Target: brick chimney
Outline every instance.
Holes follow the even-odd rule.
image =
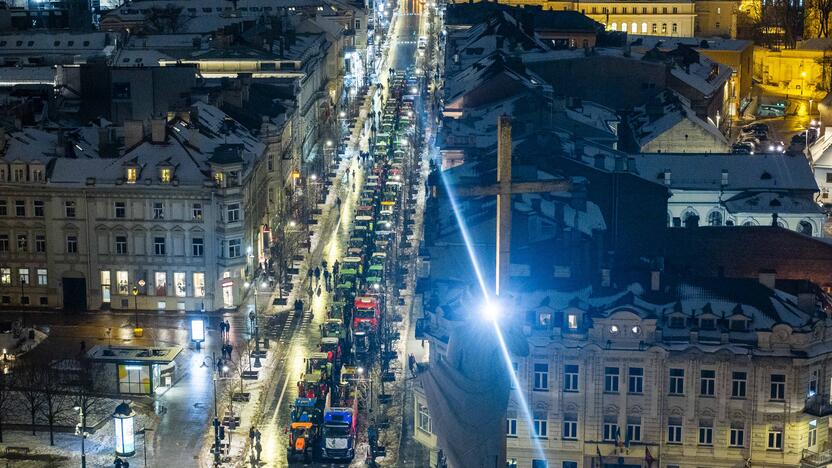
[[[125,120],[124,125],[124,144],[126,148],[132,148],[141,142],[144,138],[144,130],[143,121],[137,120]]]
[[[167,131],[166,124],[167,123],[165,118],[155,118],[151,120],[151,142],[155,144],[164,143],[166,140],[166,135]]]

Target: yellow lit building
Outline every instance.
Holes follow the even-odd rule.
[[[516,6],[539,6],[548,10],[567,10],[578,11],[606,26],[606,30],[643,34],[680,37],[690,37],[694,35],[696,14],[695,3],[689,0],[645,1],[624,1],[620,2],[602,1],[592,1],[586,2],[531,0],[510,0],[498,2],[504,4]]]
[[[774,93],[799,97],[819,99],[823,97],[830,88],[829,79],[824,71],[832,61],[832,39],[821,39],[808,40],[799,42],[795,49],[787,49],[773,50],[763,47],[755,47],[754,56],[753,77],[767,90]]]

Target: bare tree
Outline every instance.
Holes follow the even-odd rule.
[[[832,15],[832,0],[809,0],[806,4],[806,19],[807,33],[812,36],[828,38],[830,33],[830,15]]]
[[[71,397],[69,393],[70,388],[66,381],[66,375],[58,366],[66,361],[54,361],[50,360],[43,362],[41,371],[42,373],[41,383],[42,404],[39,409],[42,416],[48,424],[50,445],[54,445],[54,428],[56,421],[70,409]]]
[[[30,416],[31,420],[32,435],[36,435],[36,422],[37,416],[40,412],[44,402],[43,389],[43,369],[39,367],[39,362],[33,361],[25,361],[15,366],[14,371],[15,376],[13,380],[15,389],[23,401],[25,407]]]
[[[11,409],[16,399],[16,394],[12,388],[13,384],[12,379],[14,374],[6,373],[4,369],[0,369],[0,443],[3,443],[3,427],[4,417]]]
[[[71,396],[71,400],[74,407],[81,411],[81,432],[87,428],[87,420],[88,416],[102,406],[106,400],[104,396],[107,390],[104,383],[106,378],[102,368],[98,367],[83,354],[81,354],[77,362],[77,378],[68,389]]]
[[[292,259],[299,246],[300,240],[300,233],[295,226],[291,226],[284,213],[283,215],[276,217],[276,221],[273,231],[273,239],[271,249],[271,257],[275,274],[275,278],[278,288],[278,297],[283,299],[283,286],[286,281],[289,269],[292,264]]]

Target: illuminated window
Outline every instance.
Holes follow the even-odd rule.
[[[137,168],[135,167],[128,167],[127,169],[126,167],[125,178],[127,183],[132,184],[136,183],[137,179]]]
[[[11,283],[11,269],[9,268],[0,268],[0,284],[6,285],[10,285]]]
[[[129,290],[128,283],[128,271],[116,271],[116,278],[117,288],[118,294],[123,295],[127,295]]]
[[[48,284],[48,274],[46,269],[37,269],[37,284],[40,286],[47,286]]]
[[[164,272],[155,272],[155,283],[154,281],[155,289],[155,295],[160,296],[166,296],[167,292],[166,273]]]
[[[163,183],[170,183],[172,176],[172,170],[169,168],[161,168],[160,171],[160,181]]]
[[[193,273],[194,297],[205,297],[205,274],[201,272]]]
[[[183,272],[174,272],[174,279],[175,295],[178,297],[185,297],[187,292],[186,287],[186,274]]]
[[[29,283],[29,269],[27,268],[19,268],[19,281],[21,285],[28,285]]]
[[[575,314],[568,314],[567,317],[568,328],[571,329],[577,329],[578,327],[577,315]]]
[[[224,186],[224,174],[221,172],[215,172],[214,175],[214,179],[216,184],[220,186]]]

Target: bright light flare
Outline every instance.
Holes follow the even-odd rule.
[[[491,301],[491,295],[481,271],[469,232],[463,218],[454,193],[450,184],[444,172],[439,172],[447,194],[464,243],[484,299],[483,315],[488,318],[494,329],[506,369],[513,385],[514,394],[529,427],[534,427],[534,419],[530,408],[524,395],[525,391],[514,370],[513,362],[496,318],[500,315],[499,305]],[[533,437],[532,441],[537,458],[547,460],[539,439]]]

